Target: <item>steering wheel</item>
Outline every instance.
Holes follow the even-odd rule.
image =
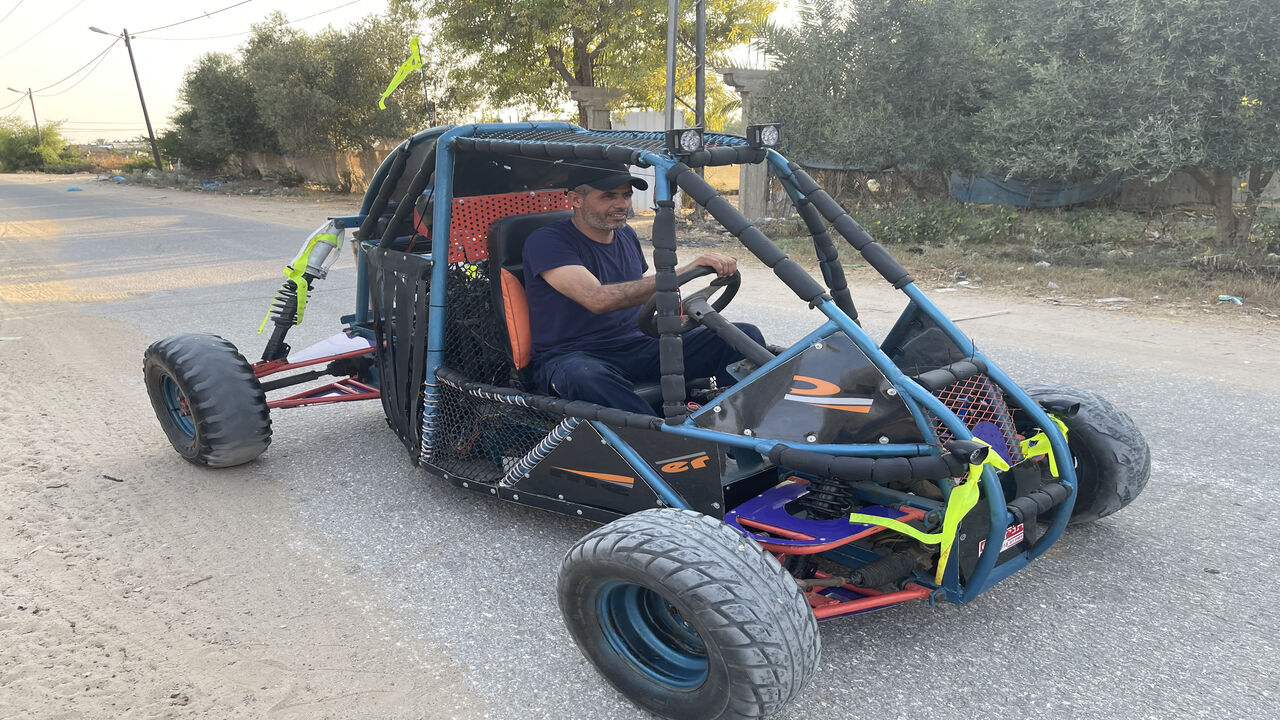
[[[700,318],[708,312],[720,312],[731,302],[740,287],[741,277],[739,271],[728,276],[716,278],[706,287],[682,299],[681,305],[683,321],[678,331],[682,335],[701,324]],[[656,297],[656,292],[640,310],[637,321],[640,330],[651,337],[658,337]],[[716,272],[713,268],[703,265],[699,265],[677,276],[677,288],[694,279]],[[723,288],[723,292],[715,300],[708,304],[707,300]]]

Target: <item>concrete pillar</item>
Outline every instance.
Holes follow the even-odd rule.
[[[611,129],[609,105],[625,95],[625,91],[613,88],[578,86],[569,86],[569,92],[573,100],[581,105],[586,109],[588,129]]]
[[[722,68],[717,71],[722,75],[725,83],[740,94],[744,129],[748,125],[768,121],[768,119],[759,117],[753,112],[753,100],[760,100],[764,98],[764,81],[772,71],[761,69],[733,68]],[[768,199],[768,171],[765,163],[759,164],[745,164],[740,166],[739,209],[749,219],[754,221],[767,215]]]

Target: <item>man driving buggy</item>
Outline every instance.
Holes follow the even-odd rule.
[[[644,276],[648,269],[636,232],[627,224],[633,189],[646,190],[647,181],[630,175],[624,164],[602,161],[585,161],[570,169],[568,197],[573,216],[538,229],[525,242],[522,255],[531,329],[534,379],[540,390],[566,399],[581,400],[638,413],[653,414],[653,407],[633,391],[636,383],[655,381],[660,377],[659,341],[638,329],[636,308],[648,301],[655,291],[655,276]],[[743,356],[706,327],[698,327],[683,336],[684,369],[687,378],[715,377],[721,387],[735,382],[725,369]],[[676,270],[679,275],[699,265],[711,268],[722,278],[736,272],[736,258],[718,253],[706,253]],[[734,323],[755,342],[765,344],[760,331],[752,324]]]

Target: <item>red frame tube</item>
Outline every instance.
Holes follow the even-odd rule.
[[[366,349],[362,349],[331,356],[322,357],[296,363],[288,363],[287,360],[261,361],[254,363],[252,367],[255,377],[260,378],[275,374],[284,371],[330,362],[337,360],[374,353],[376,348],[372,346]]]
[[[267,408],[288,408],[319,404],[374,399],[381,397],[378,389],[356,380],[351,376],[277,400],[268,401]]]
[[[934,591],[928,588],[909,583],[906,588],[900,591],[870,595],[857,600],[834,602],[813,607],[813,611],[818,621],[847,614],[880,608],[916,599],[928,598]],[[813,591],[807,595],[812,605],[815,595],[824,600],[831,600]],[[846,585],[845,588],[862,594],[868,591]]]
[[[841,539],[818,545],[804,546],[781,545],[757,541],[764,549],[771,552],[795,555],[803,555],[821,553],[885,530],[885,527],[873,526],[866,530]],[[759,522],[751,519],[738,517],[737,522],[744,526],[776,535],[791,540],[814,540],[812,536]],[[911,506],[896,508],[906,514],[900,520],[922,520],[925,516],[925,511]]]
[[[300,407],[310,405],[376,399],[380,397],[379,389],[358,381],[355,376],[344,378],[282,398],[266,402],[269,409]],[[367,348],[290,364],[285,360],[277,360],[269,362],[260,361],[251,365],[255,376],[259,379],[286,371],[374,353],[376,347]]]

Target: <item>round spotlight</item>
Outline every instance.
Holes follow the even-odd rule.
[[[762,128],[760,132],[760,144],[765,147],[775,147],[778,143],[780,139],[780,133],[779,128],[775,125],[769,125]]]
[[[694,129],[690,129],[682,132],[679,137],[679,146],[682,151],[688,153],[696,152],[702,148],[702,136],[700,132]]]

